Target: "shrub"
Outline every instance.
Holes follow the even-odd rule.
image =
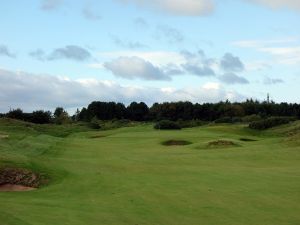
[[[61,125],[64,124],[68,124],[72,123],[72,121],[70,117],[69,117],[67,112],[65,112],[61,113],[58,117],[57,115],[54,119],[55,124]]]
[[[202,126],[206,124],[208,123],[200,120],[186,120],[188,121],[182,120],[178,120],[177,123],[181,128],[190,128],[195,127]]]
[[[242,122],[242,119],[239,117],[224,117],[217,119],[213,122],[218,123],[238,123]]]
[[[281,125],[286,124],[293,120],[293,119],[286,117],[272,117],[270,118],[258,121],[251,122],[249,125],[249,128],[253,129],[262,130],[270,128]]]
[[[218,119],[217,119],[213,122],[218,123],[233,123],[233,121],[231,117],[223,117]]]
[[[24,120],[24,114],[22,110],[18,108],[19,109],[10,110],[6,115],[7,118],[22,120]]]
[[[51,118],[51,113],[50,111],[38,110],[39,111],[34,111],[31,115],[31,117],[29,121],[33,123],[40,124],[47,124],[51,122],[52,116]]]
[[[253,115],[249,115],[242,118],[242,122],[248,123],[256,121],[258,121],[262,120],[262,117],[261,116],[256,114],[251,114]]]
[[[242,118],[240,117],[233,117],[232,119],[232,123],[241,123],[242,122]]]
[[[100,120],[98,121],[100,126],[101,126],[101,129],[104,130],[114,129],[123,127],[127,127],[132,126],[138,123],[136,122],[135,122],[125,119],[123,119],[119,120],[115,119],[113,120],[106,121]]]
[[[157,122],[154,126],[155,129],[168,130],[168,129],[171,130],[180,130],[181,128],[179,124],[173,121],[166,120],[162,120],[162,121]]]
[[[91,122],[89,124],[92,129],[100,129],[101,127],[97,118],[98,117],[93,117],[91,120]]]

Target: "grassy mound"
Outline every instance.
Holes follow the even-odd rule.
[[[236,146],[236,144],[234,142],[226,140],[216,140],[218,141],[213,141],[208,143],[208,146],[213,147],[227,147]]]
[[[181,146],[193,144],[191,142],[183,140],[169,140],[161,143],[166,146]]]

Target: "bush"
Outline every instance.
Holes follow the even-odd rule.
[[[164,120],[157,122],[154,126],[155,129],[168,130],[180,130],[181,128],[179,124],[175,122],[167,120]]]
[[[223,117],[218,119],[217,119],[213,122],[218,123],[233,123],[233,121],[231,117]]]
[[[270,118],[258,121],[251,122],[249,125],[249,128],[253,129],[262,130],[270,128],[281,125],[286,124],[293,120],[292,118],[284,117],[272,117]]]
[[[22,120],[24,120],[24,114],[22,110],[18,108],[19,109],[10,110],[6,115],[7,118]]]
[[[91,122],[89,124],[92,129],[100,129],[101,127],[101,126],[98,119],[96,118],[98,117],[93,117],[91,120]]]
[[[213,122],[218,123],[238,123],[242,122],[242,119],[239,117],[224,117],[217,119]]]
[[[37,110],[39,111],[34,111],[31,115],[31,117],[29,121],[30,122],[38,124],[46,124],[50,123],[52,118],[51,116],[51,112],[49,111]]]
[[[242,122],[248,123],[262,120],[262,117],[261,116],[256,114],[251,114],[253,115],[249,115],[242,118]]]
[[[208,123],[200,120],[186,120],[188,121],[182,120],[178,120],[177,123],[181,128],[190,128],[195,127],[202,126],[206,124]]]
[[[242,122],[242,118],[240,117],[233,117],[232,119],[232,123],[241,123]]]
[[[123,119],[119,120],[115,119],[113,120],[105,121],[101,120],[99,121],[99,125],[100,125],[102,130],[116,129],[117,128],[133,126],[138,123],[136,122],[135,122],[125,119]]]

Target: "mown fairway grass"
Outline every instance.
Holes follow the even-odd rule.
[[[0,139],[0,165],[27,167],[49,175],[51,179],[48,185],[31,192],[0,192],[0,225],[142,225],[300,225],[300,163],[299,122],[293,124],[294,136],[290,137],[285,136],[292,128],[288,125],[265,132],[256,132],[248,130],[244,125],[222,125],[206,126],[176,131],[158,131],[153,129],[151,124],[105,131],[86,131],[79,127],[39,126],[28,127],[18,122],[0,120],[0,134],[10,135],[8,139]],[[233,141],[236,145],[216,148],[208,147],[208,143],[219,139]],[[168,140],[185,140],[193,143],[185,146],[163,146],[162,142]],[[254,139],[258,141],[242,142],[240,138]]]

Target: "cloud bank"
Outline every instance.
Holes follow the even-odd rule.
[[[137,78],[145,80],[170,80],[170,77],[167,76],[161,68],[155,66],[151,63],[141,58],[137,57],[133,56],[135,57],[120,57],[116,59],[109,62],[104,63],[104,67],[112,72],[115,76],[120,77],[127,79],[133,79]]]
[[[173,76],[182,75],[192,75],[200,77],[210,77],[215,78],[226,84],[247,84],[250,82],[245,78],[236,74],[236,73],[245,71],[245,67],[240,58],[230,53],[226,53],[222,58],[210,58],[205,55],[204,51],[200,50],[193,52],[187,50],[183,50],[179,53],[171,52],[122,52],[108,53],[103,54],[112,58],[108,61],[98,66],[98,68],[105,68],[113,73],[117,77],[128,79],[153,80],[163,80],[168,81],[172,80]],[[97,68],[97,65],[92,64],[93,67]]]
[[[161,88],[147,87],[125,86],[112,81],[104,81],[92,79],[83,79],[73,80],[69,78],[44,75],[39,75],[23,72],[19,72],[0,69],[0,90],[2,90],[0,94],[0,112],[7,112],[10,108],[15,108],[20,107],[26,111],[30,111],[38,109],[48,109],[52,110],[58,106],[62,106],[70,110],[74,110],[78,107],[86,106],[92,101],[98,100],[103,101],[112,101],[121,102],[128,104],[133,101],[143,101],[150,105],[155,102],[176,101],[209,102],[215,102],[228,99],[232,101],[240,101],[246,98],[235,92],[227,90],[218,83],[207,83],[203,85],[178,89],[169,87]]]

